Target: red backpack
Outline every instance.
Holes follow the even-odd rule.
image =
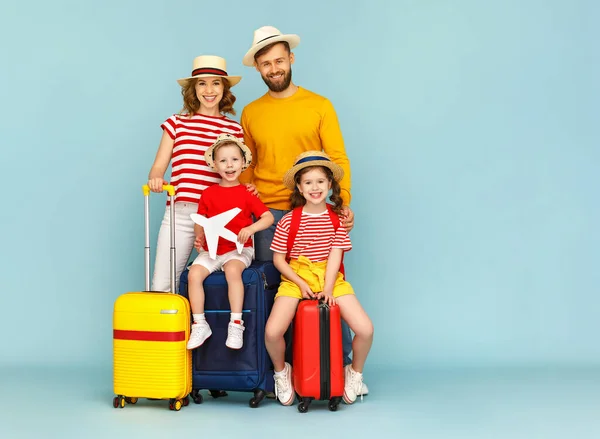
[[[290,253],[292,248],[300,225],[303,206],[301,206],[294,209],[293,208],[290,228],[288,236],[287,244],[287,248],[286,261],[289,262],[290,258]],[[332,223],[335,231],[340,227],[340,223],[338,215],[332,210],[330,204],[327,204],[327,209]],[[345,278],[345,271],[344,267],[343,260],[344,255],[342,253],[342,259],[339,270]]]

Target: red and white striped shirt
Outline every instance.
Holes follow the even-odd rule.
[[[204,153],[216,140],[217,136],[223,133],[229,133],[243,140],[243,131],[240,124],[224,116],[209,116],[197,114],[190,117],[183,115],[174,115],[167,119],[161,126],[174,141],[172,156],[171,184],[176,188],[175,202],[185,202],[198,203],[200,196],[204,189],[220,181],[220,175],[207,166],[204,157]]]
[[[352,247],[349,236],[345,228],[341,226],[335,231],[331,219],[327,210],[319,214],[311,214],[303,211],[298,231],[290,253],[290,258],[296,259],[301,255],[308,258],[313,262],[317,262],[327,260],[332,248],[339,248],[345,251],[350,251]],[[292,211],[283,216],[277,225],[273,240],[270,249],[275,252],[280,253],[287,253],[287,243],[292,217]]]

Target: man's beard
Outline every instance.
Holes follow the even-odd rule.
[[[291,67],[288,73],[284,72],[283,81],[276,83],[272,81],[268,77],[261,75],[262,79],[271,91],[276,92],[281,92],[285,90],[290,86],[292,77],[292,72]]]

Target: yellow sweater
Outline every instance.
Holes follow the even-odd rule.
[[[284,210],[290,209],[289,199],[290,191],[282,184],[283,174],[293,166],[295,159],[300,153],[311,150],[322,150],[329,155],[332,160],[343,168],[344,176],[340,183],[341,195],[345,205],[350,205],[351,197],[350,193],[351,181],[350,165],[346,154],[342,135],[334,108],[328,99],[299,87],[295,94],[287,98],[278,99],[271,97],[268,93],[247,105],[243,110],[241,120],[246,145],[250,148],[253,158],[251,166],[239,178],[244,183],[251,182],[257,187],[261,200],[270,208]]]

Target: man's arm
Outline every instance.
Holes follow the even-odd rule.
[[[341,196],[345,206],[350,206],[351,198],[351,173],[349,160],[346,154],[343,138],[335,109],[329,100],[325,99],[323,105],[323,109],[320,133],[322,147],[325,153],[329,155],[332,160],[343,168],[344,172],[344,176],[340,182],[341,192]]]
[[[241,121],[242,128],[244,133],[244,142],[250,150],[252,155],[252,161],[249,167],[241,174],[239,178],[240,182],[244,184],[253,182],[254,171],[257,161],[256,145],[251,135],[247,119],[247,113],[244,108],[242,112]]]

